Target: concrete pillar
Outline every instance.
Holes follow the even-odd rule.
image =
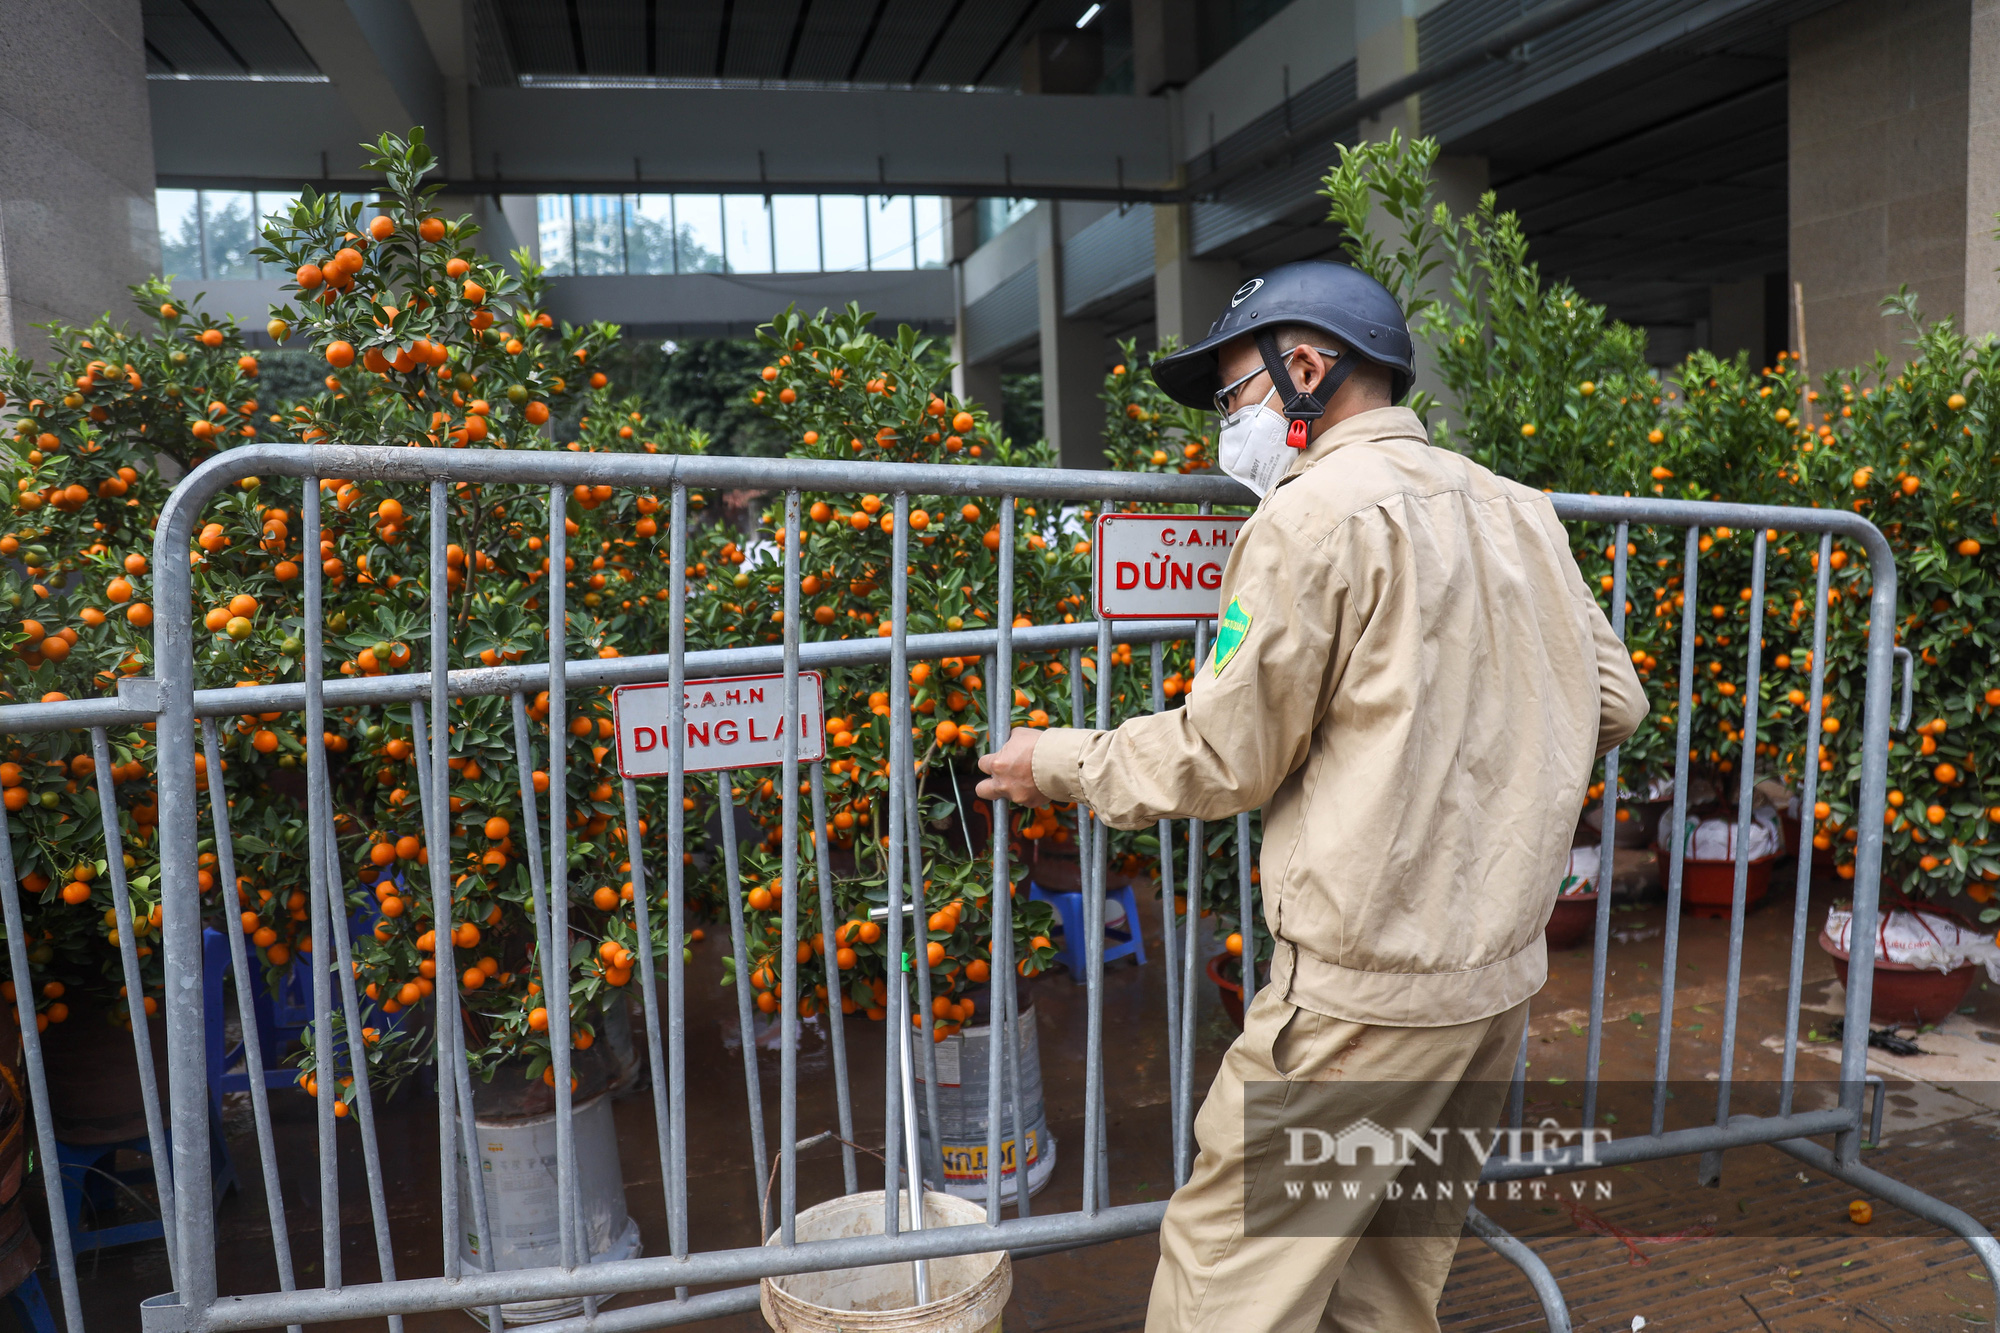
[[[955,262],[965,259],[977,249],[980,243],[978,213],[981,201],[976,198],[952,197],[947,200],[948,216],[946,235],[948,249],[947,260]]]
[[[979,248],[979,199],[956,196],[948,200],[949,217],[947,227],[948,257],[954,271],[954,304],[952,392],[960,398],[987,406],[997,422],[1002,408],[1002,371],[999,364],[974,365],[970,363],[966,345],[966,313],[965,260]]]
[[[1021,91],[1026,94],[1090,94],[1096,92],[1104,71],[1102,23],[1083,29],[1068,27],[1045,30],[1031,34],[1021,50]]]
[[[1416,5],[1400,0],[1354,0],[1355,57],[1357,94],[1364,96],[1417,69]],[[1416,97],[1393,105],[1360,124],[1360,137],[1371,140],[1386,138],[1392,129],[1400,129],[1407,138],[1419,132]]]
[[[463,179],[473,174],[469,95],[474,37],[466,0],[411,0],[411,6],[437,68],[437,85],[443,112],[443,124],[426,127],[428,140],[439,156],[445,177]]]
[[[127,288],[157,271],[160,263],[151,129],[140,0],[46,0],[41,4],[13,5],[0,29],[0,228],[0,346],[40,360],[49,352],[45,335],[31,325],[53,321],[81,324],[108,312],[123,320],[133,313]]]
[[[955,313],[952,340],[952,392],[957,398],[982,404],[998,419],[1002,408],[1002,371],[998,364],[975,365],[970,363],[966,342],[964,264],[955,259],[953,265]]]
[[[1747,352],[1752,369],[1773,364],[1778,350],[1796,348],[1796,315],[1787,273],[1773,272],[1711,286],[1708,332],[1702,344],[1724,358]]]
[[[1711,288],[1708,347],[1716,354],[1726,358],[1747,351],[1754,367],[1763,364],[1767,340],[1765,301],[1765,280],[1761,275],[1733,282],[1713,284]]]
[[[1056,451],[1062,467],[1093,469],[1103,468],[1103,406],[1099,397],[1105,372],[1103,334],[1092,323],[1066,316],[1063,307],[1060,201],[1044,201],[1037,210],[1038,237],[1037,272],[1044,437]]]
[[[1440,156],[1433,170],[1434,197],[1459,217],[1473,213],[1489,185],[1489,167],[1486,158],[1470,156]],[[1459,413],[1459,401],[1439,377],[1423,337],[1415,339],[1415,374],[1412,381],[1412,391],[1432,394],[1438,401],[1438,420],[1455,428],[1464,424]],[[1455,267],[1448,254],[1439,256],[1441,262],[1428,279],[1434,298],[1449,302]],[[1372,223],[1387,235],[1396,224],[1378,209]]]
[[[1155,318],[1157,338],[1162,342],[1171,338],[1184,346],[1199,340],[1228,308],[1229,299],[1247,276],[1234,260],[1196,260],[1192,255],[1189,224],[1190,212],[1188,205],[1155,205],[1154,209],[1155,231]]]
[[[960,347],[955,339],[954,354],[958,359],[953,370],[953,394],[959,399],[979,404],[987,408],[995,421],[1000,419],[1002,408],[1002,368],[997,364],[975,365],[965,363],[960,355]]]
[[[1922,6],[1887,6],[1853,0],[1793,25],[1790,35],[1790,279],[1802,285],[1809,366],[1821,371],[1867,362],[1880,349],[1896,363],[1906,355],[1901,333],[1881,317],[1880,301],[1905,283],[1918,295],[1927,318],[1951,317],[1972,334],[2000,331],[1999,253],[1991,236],[2000,190],[2000,7],[1994,0],[1939,0]]]
[[[1417,6],[1409,0],[1356,0],[1354,11],[1357,92],[1365,95],[1418,69]],[[1487,159],[1474,156],[1439,157],[1432,174],[1435,197],[1460,216],[1473,212],[1490,182]],[[1423,133],[1420,94],[1393,104],[1359,126],[1360,137],[1366,140],[1385,140],[1392,131],[1400,131],[1407,140]],[[1437,397],[1440,421],[1456,425],[1457,401],[1437,377],[1422,340],[1417,339],[1413,390]],[[1434,297],[1448,299],[1453,272],[1448,258],[1427,279]],[[1378,209],[1370,222],[1381,234],[1394,234],[1398,225]]]
[[[1965,328],[1975,333],[2000,332],[2000,236],[1995,235],[1994,222],[2000,211],[2000,0],[1973,0],[1970,18],[1966,198],[1968,220],[1965,266]]]
[[[1198,53],[1196,47],[1197,20],[1195,0],[1132,0],[1132,32],[1135,93],[1147,96],[1187,84],[1198,71]]]
[[[502,214],[517,247],[526,247],[538,263],[540,258],[539,235],[538,195],[504,195],[500,197]]]

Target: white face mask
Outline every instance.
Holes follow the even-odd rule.
[[[1262,498],[1286,475],[1297,452],[1287,445],[1288,419],[1268,406],[1277,391],[1274,387],[1260,402],[1248,405],[1222,419],[1218,436],[1218,459],[1223,471]]]

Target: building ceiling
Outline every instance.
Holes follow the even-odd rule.
[[[288,25],[267,0],[141,0],[148,73],[206,77],[315,77],[320,72]]]
[[[1019,47],[1036,30],[1072,28],[1089,0],[465,0],[477,81],[487,85],[540,80],[648,80],[1014,88],[1020,84]],[[311,77],[319,71],[269,0],[142,0],[150,73],[202,77]],[[1110,0],[1095,21],[1113,58],[1129,25],[1129,0]]]
[[[1617,318],[1652,329],[1657,356],[1676,358],[1708,313],[1712,286],[1786,270],[1789,244],[1787,35],[1790,24],[1825,0],[1781,0],[1637,54],[1606,58],[1581,69],[1564,89],[1527,87],[1474,124],[1446,126],[1445,154],[1485,160],[1487,179],[1502,209],[1517,211],[1544,277],[1570,281]],[[1291,259],[1338,255],[1338,232],[1324,221],[1324,202],[1315,198],[1226,248],[1251,271]],[[1441,105],[1458,92],[1455,79],[1439,88]]]
[[[1569,280],[1620,318],[1658,330],[1665,356],[1707,316],[1712,286],[1785,271],[1789,238],[1787,48],[1789,25],[1831,0],[1715,0],[1694,15],[1669,0],[1626,0],[1605,10],[1606,22],[1636,5],[1647,20],[1595,40],[1581,30],[1569,47],[1530,50],[1519,60],[1491,62],[1424,95],[1447,155],[1481,159],[1502,207],[1518,211],[1545,276]],[[1014,88],[1020,85],[1022,45],[1038,30],[1072,28],[1088,0],[463,0],[473,80],[485,86],[540,83]],[[269,0],[142,0],[149,66],[157,76],[317,78],[315,63]],[[1253,270],[1289,259],[1338,253],[1338,235],[1324,223],[1324,202],[1303,191],[1262,226],[1229,242],[1221,253]],[[1448,0],[1426,17],[1447,47],[1455,14],[1475,29],[1512,0]],[[1098,20],[1110,66],[1130,40],[1130,0],[1111,0]],[[1301,159],[1332,160],[1331,141],[1299,148]],[[1136,305],[1111,321],[1122,326],[1141,314]]]
[[[1684,326],[1707,314],[1710,286],[1786,270],[1789,244],[1788,90],[1785,29],[1778,27],[1632,66],[1607,70],[1593,79],[1468,135],[1451,149],[1485,156],[1500,204],[1519,213],[1543,272],[1564,277],[1632,323]]]

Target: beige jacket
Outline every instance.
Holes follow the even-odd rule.
[[[1169,815],[1216,820],[1265,806],[1260,868],[1266,924],[1277,942],[1271,982],[1296,1005],[1334,1018],[1379,1025],[1431,1027],[1462,1024],[1503,1012],[1535,993],[1547,977],[1544,935],[1595,758],[1634,732],[1648,708],[1628,656],[1584,582],[1548,498],[1429,443],[1420,419],[1396,407],[1356,415],[1321,434],[1244,525],[1224,573],[1215,649],[1197,671],[1184,707],[1130,720],[1114,731],[1050,729],[1033,756],[1036,784],[1056,801],[1081,800],[1113,827],[1137,830]]]

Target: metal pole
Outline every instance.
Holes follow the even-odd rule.
[[[339,980],[343,1015],[343,1040],[355,1084],[355,1112],[361,1133],[363,1161],[380,1281],[395,1282],[394,1246],[389,1224],[366,1049],[366,1028],[356,1031],[363,1013],[339,888],[343,882],[336,841],[326,848],[327,882],[333,889],[328,909],[338,924],[331,936],[335,951],[332,965]],[[327,827],[334,828],[330,790],[320,793]],[[402,1316],[393,1314],[388,1320],[390,1333],[402,1333]],[[252,1046],[253,1025],[246,1027],[246,1053]],[[213,729],[204,724],[204,739],[213,745]],[[485,1234],[483,1214],[476,1223]],[[461,1090],[461,1097],[469,1104],[469,1094]],[[497,1319],[498,1306],[488,1316]],[[218,789],[211,783],[212,799]]]
[[[836,1110],[841,1146],[844,1190],[850,1195],[859,1191],[844,1023],[844,988],[838,958],[832,876],[823,762],[815,762],[809,767],[814,824],[814,860],[819,897],[825,960],[829,991],[828,1022],[836,1096]]]
[[[568,907],[569,891],[567,667],[567,542],[566,491],[558,484],[550,488],[548,498],[548,588],[549,872],[548,876],[549,950],[544,956],[544,986],[556,1110],[558,1223],[563,1268],[572,1268],[587,1257],[578,1254],[575,1242],[577,1220],[573,1188],[574,1139],[571,1058],[571,1018]],[[439,917],[438,953],[446,956],[449,915]],[[441,729],[437,762],[443,762]]]
[[[1761,527],[1755,530],[1751,594],[1746,640],[1746,680],[1742,730],[1738,756],[1738,815],[1735,835],[1734,876],[1717,1089],[1716,1126],[1728,1126],[1738,1022],[1738,993],[1747,906],[1748,836],[1751,825],[1756,772],[1759,689],[1760,684],[1767,543],[1767,531]],[[1698,1172],[1703,1185],[1719,1184],[1721,1152],[1717,1150],[1704,1155]]]
[[[15,1006],[25,1057],[30,1105],[21,1109],[34,1123],[51,1236],[56,1255],[56,1274],[69,1333],[85,1333],[72,1238],[62,1197],[63,1186],[48,1093],[20,893],[8,887],[19,883],[13,852],[12,819],[0,813],[0,890],[0,916],[4,917],[10,974],[15,980]],[[175,1099],[176,1125],[181,1124],[181,1099]],[[170,1084],[170,1094],[184,1091],[184,1084]],[[181,1246],[188,1244],[188,1229],[182,1229]],[[212,1276],[213,1254],[208,1253],[208,1270]],[[201,1106],[206,1117],[206,1099],[204,1086]],[[205,1148],[207,1125],[202,1126]]]
[[[137,951],[136,927],[128,891],[108,738],[102,726],[90,730],[101,826],[106,844],[106,862],[118,928],[118,947],[146,1126],[162,1219],[170,1274],[176,1266],[177,1237],[174,1222],[174,1187],[152,1047],[149,1016],[145,1007],[145,988]],[[208,758],[211,793],[221,790],[223,772],[218,758]],[[219,886],[227,889],[218,895],[226,903],[235,890],[233,872],[221,878],[222,864],[218,857]],[[255,1027],[246,1029],[246,1047],[255,1043]]]
[[[1595,1123],[1598,1077],[1601,1061],[1605,985],[1609,942],[1612,872],[1615,862],[1615,843],[1619,774],[1619,748],[1614,746],[1604,757],[1597,895],[1593,941],[1592,983],[1582,1123],[1587,1127]],[[1613,637],[1623,643],[1625,632],[1625,597],[1627,566],[1628,525],[1621,521],[1614,530],[1612,606],[1609,620]]]
[[[434,959],[442,954],[447,961],[437,967],[434,1009],[438,1079],[453,1084],[455,1149],[446,1162],[463,1161],[473,1213],[473,1235],[482,1253],[490,1253],[495,1242],[487,1217],[487,1205],[462,1028],[463,1019],[457,995],[459,980],[453,961],[455,945],[449,936],[449,912],[443,932],[433,923]],[[435,750],[427,755],[426,736],[448,735],[449,726],[433,726],[422,704],[414,701],[409,706],[414,737],[413,756],[420,808],[431,810],[431,792],[442,789],[433,784]],[[430,866],[446,865],[446,872],[432,871],[433,893],[440,880],[449,884],[449,861],[431,860]],[[455,1177],[444,1177],[440,1188],[457,1198]],[[489,1312],[490,1328],[499,1329],[500,1312],[496,1305]]]
[[[295,1275],[277,1162],[263,1058],[262,1039],[257,1020],[255,998],[256,979],[249,966],[243,931],[226,925],[223,932],[229,943],[232,969],[236,982],[239,1021],[244,1035],[243,1050],[267,1212],[273,1240],[274,1258],[282,1291],[295,1290]],[[224,884],[233,888],[237,879],[225,783],[210,784],[210,806],[218,857],[218,869]],[[208,771],[222,775],[220,750],[214,726],[204,720],[200,729]]]
[[[330,1291],[341,1286],[342,1237],[335,1104],[338,1085],[334,1062],[331,979],[324,946],[334,928],[328,906],[330,891],[326,883],[326,852],[334,837],[323,803],[312,795],[327,790],[329,781],[323,745],[324,711],[322,684],[324,642],[318,622],[321,612],[320,561],[309,557],[303,561],[307,604],[302,659],[306,683],[305,718],[308,795],[308,882],[313,953],[311,963],[314,1051],[318,1074],[316,1082],[316,1115],[323,1286]],[[322,494],[315,480],[308,479],[305,508],[306,551],[318,551],[317,527]],[[441,1177],[449,1180],[451,1129],[448,1101],[440,1101]]]
[[[786,492],[781,539],[783,554],[783,635],[784,659],[782,697],[780,791],[782,900],[780,904],[781,1044],[780,1147],[780,1232],[782,1244],[794,1245],[797,1190],[797,1065],[798,1023],[802,1001],[798,984],[798,831],[800,691],[799,678],[800,558],[803,542],[800,492],[793,490]]]
[[[686,484],[676,481],[670,489],[669,707],[668,840],[668,936],[676,942],[685,939],[685,766],[686,604],[688,513]],[[673,1191],[668,1217],[671,1253],[677,1258],[688,1254],[686,1030],[685,965],[681,950],[672,949],[668,961],[668,1089],[671,1108],[671,1160],[664,1166]],[[687,1299],[686,1287],[676,1287],[677,1299]]]
[[[908,1053],[909,1031],[904,1028],[899,1039],[904,1043],[906,1058],[900,1062],[900,1113],[902,1121],[910,1211],[910,1231],[919,1233],[925,1229],[925,1191],[918,1135],[917,1116],[913,1079],[913,1062]],[[920,1307],[930,1302],[928,1263],[920,1259],[913,1262],[914,1303]],[[912,959],[905,953],[896,984],[904,993],[904,1003],[907,1008]],[[897,1207],[898,1199],[891,1195],[890,1206]]]
[[[995,652],[986,675],[989,753],[998,753],[1010,734],[1014,691],[1012,641],[1015,588],[1014,535],[1015,500],[1003,495],[998,506],[997,591]],[[1008,801],[997,797],[990,802],[992,873],[990,893],[993,928],[989,949],[996,1021],[1013,1011],[1018,999],[1013,957],[1012,882],[1009,864]],[[1003,1049],[1007,1029],[996,1027],[989,1048],[986,1173],[988,1224],[997,1226],[1001,1220],[1002,1084],[1006,1074]],[[1020,1198],[1026,1199],[1026,1143],[1016,1141],[1016,1176]]]
[[[772,1230],[767,1212],[766,1185],[769,1173],[761,1082],[757,1064],[755,1004],[751,987],[751,963],[744,926],[743,897],[732,785],[735,770],[725,770],[716,773],[724,860],[724,894],[731,944],[751,1146],[760,1217],[760,1235],[768,1236]]]
[[[1810,666],[1810,699],[1800,761],[1803,780],[1800,796],[1800,846],[1796,848],[1797,870],[1784,1049],[1781,1077],[1779,1115],[1791,1113],[1796,1070],[1800,993],[1802,986],[1816,823],[1815,808],[1820,770],[1819,749],[1822,722],[1829,579],[1832,536],[1823,534],[1818,551],[1813,645]]]
[[[1168,1076],[1170,1103],[1172,1170],[1176,1189],[1186,1181],[1188,1128],[1183,1117],[1180,1066],[1181,1057],[1180,1008],[1187,1001],[1182,992],[1179,925],[1174,908],[1176,878],[1173,871],[1173,820],[1161,818],[1155,825],[1160,858],[1157,879],[1161,894],[1163,969],[1165,973]],[[1157,640],[1149,645],[1151,711],[1164,711],[1164,645]],[[1082,700],[1080,684],[1072,698],[1078,726],[1082,721]]]
[[[1107,889],[1109,827],[1089,811],[1091,831],[1087,865],[1083,866],[1084,894],[1085,963],[1087,984],[1083,1212],[1092,1216],[1108,1204],[1108,1156],[1105,1102],[1103,997],[1104,989],[1104,920]],[[1101,730],[1111,728],[1111,622],[1099,619],[1096,662],[1096,727]],[[1135,914],[1126,924],[1131,932],[1140,930]],[[1079,826],[1086,817],[1080,806]]]
[[[658,955],[654,946],[650,918],[649,888],[645,872],[637,787],[632,778],[623,778],[626,843],[631,868],[635,926],[640,946],[641,992],[644,1008],[644,1036],[654,1108],[654,1125],[660,1161],[664,1164],[670,1156],[669,1126],[671,1113],[668,1098],[657,979]],[[677,951],[682,947],[681,941],[669,938],[665,948]],[[662,1187],[668,1183],[663,1171]]]

